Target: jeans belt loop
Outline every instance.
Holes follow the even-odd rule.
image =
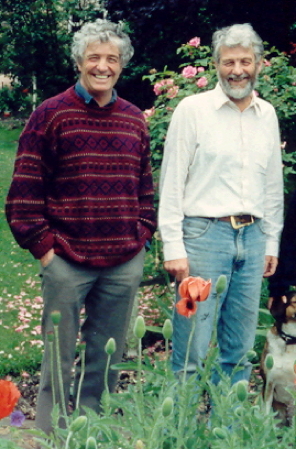
[[[235,219],[240,218],[235,216],[230,216],[230,221],[233,228],[234,229],[238,229],[243,228],[243,227],[252,225],[254,223],[254,219],[252,215],[250,215],[251,221],[245,223],[241,223]]]

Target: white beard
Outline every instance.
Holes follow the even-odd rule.
[[[240,100],[246,98],[251,95],[251,94],[254,89],[256,81],[256,79],[251,79],[247,82],[246,86],[242,88],[240,87],[233,88],[230,85],[226,80],[221,77],[219,71],[218,74],[218,79],[221,86],[225,94],[229,97],[236,100]]]

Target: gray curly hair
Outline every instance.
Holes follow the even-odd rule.
[[[234,47],[241,45],[246,48],[252,48],[254,52],[256,63],[259,63],[263,56],[264,50],[262,39],[260,37],[254,30],[250,24],[247,23],[243,24],[237,24],[227,27],[221,29],[214,32],[212,41],[213,53],[213,57],[215,62],[219,63],[220,57],[220,50],[221,46]]]
[[[71,49],[71,55],[74,62],[75,66],[82,63],[83,57],[86,49],[89,44],[94,42],[103,43],[109,42],[117,46],[120,53],[121,63],[122,67],[126,66],[134,54],[134,50],[129,37],[126,33],[122,31],[124,25],[121,21],[117,24],[111,22],[105,19],[98,19],[94,22],[85,23],[81,28],[81,29],[74,34]]]

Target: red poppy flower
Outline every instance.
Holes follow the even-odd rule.
[[[1,380],[0,381],[0,419],[4,418],[10,415],[12,412],[21,394],[20,393],[16,386],[11,381]]]
[[[183,315],[189,318],[196,313],[197,309],[197,302],[205,301],[208,297],[211,289],[211,280],[207,281],[200,277],[194,277],[190,276],[182,280],[179,286],[179,294],[181,298],[176,305],[177,310],[179,314]]]
[[[197,305],[196,301],[195,301],[190,298],[181,298],[176,304],[176,306],[178,313],[188,318],[189,318],[196,313],[197,309]]]

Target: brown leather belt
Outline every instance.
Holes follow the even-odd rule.
[[[251,215],[237,215],[239,216],[234,216],[220,217],[216,219],[220,221],[230,222],[233,228],[235,229],[239,229],[243,227],[252,225],[257,218]]]

